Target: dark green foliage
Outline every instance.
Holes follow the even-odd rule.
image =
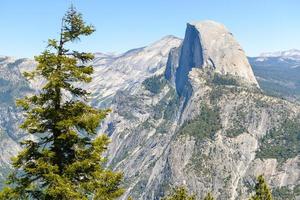
[[[170,94],[171,92],[170,99],[167,104],[166,108],[164,110],[164,117],[166,120],[170,120],[175,117],[177,110],[178,112],[179,105],[180,103],[179,98],[176,91],[172,88],[170,92]]]
[[[235,115],[232,119],[232,124],[233,126],[227,130],[226,131],[226,136],[229,137],[233,138],[236,137],[241,134],[245,132],[247,132],[246,124],[247,122],[247,113],[244,111],[242,106],[236,108],[236,112],[232,113]]]
[[[166,95],[162,98],[154,108],[155,116],[154,114],[154,119],[158,119],[162,118],[168,120],[170,120],[175,117],[177,110],[178,112],[179,102],[180,104],[179,98],[176,92],[173,88],[170,88],[170,89]]]
[[[213,83],[217,85],[235,85],[233,86],[239,85],[237,80],[236,79],[236,78],[231,75],[227,74],[229,75],[223,75],[216,73],[213,75],[212,82]]]
[[[272,194],[274,198],[274,199],[279,200],[287,200],[285,199],[292,200],[296,200],[296,197],[299,196],[300,196],[300,185],[297,185],[293,187],[284,186],[279,188],[276,188],[272,190]]]
[[[299,117],[298,119],[290,120],[292,119],[287,119],[283,121],[280,127],[276,129],[275,128],[269,131],[265,137],[261,140],[261,143],[260,148],[256,155],[259,158],[276,158],[279,162],[283,162],[290,158],[294,158],[296,156],[300,153],[300,124]]]
[[[200,176],[207,178],[208,181],[211,181],[211,176],[212,166],[210,161],[210,156],[199,151],[199,149],[196,149],[193,153],[189,163],[187,166],[188,169],[191,169],[196,172],[197,175]],[[199,143],[201,142],[200,140]]]
[[[195,195],[189,195],[187,189],[184,187],[178,187],[174,188],[172,192],[167,196],[161,199],[164,200],[196,200],[196,199]]]
[[[238,136],[243,133],[247,131],[248,130],[243,127],[235,127],[227,130],[226,131],[226,136],[233,138]]]
[[[202,103],[201,107],[200,114],[194,119],[190,121],[184,123],[184,124],[179,132],[179,134],[187,134],[195,137],[201,140],[205,138],[210,138],[212,139],[214,135],[218,130],[222,128],[219,113],[219,109],[216,107],[211,108],[207,105]]]
[[[269,104],[267,102],[260,99],[256,99],[255,104],[256,108],[265,108],[269,106]]]
[[[294,185],[293,191],[295,195],[300,196],[300,184],[299,184],[295,186]]]
[[[291,200],[295,199],[293,193],[293,191],[287,187],[279,187],[281,188],[276,188],[276,189],[272,191],[272,195],[274,196],[274,199],[279,200],[287,200],[285,199]]]
[[[203,200],[214,200],[214,199],[211,193],[208,193]]]
[[[280,98],[287,98],[285,99],[295,98],[299,100],[300,96],[300,88],[299,86],[298,91],[294,88],[289,88],[288,86],[282,85],[276,82],[272,82],[275,80],[264,80],[258,79],[259,81],[259,83],[262,89],[267,95]]]
[[[157,94],[162,90],[167,83],[167,80],[163,77],[165,76],[161,75],[159,76],[154,76],[147,79],[143,81],[143,85],[145,86],[146,90],[148,90],[152,93]]]
[[[210,94],[210,100],[212,103],[216,103],[223,95],[224,93],[224,89],[222,87],[216,86],[211,88],[213,89],[212,90]]]
[[[50,200],[85,200],[89,199],[106,200],[116,199],[122,195],[123,190],[119,188],[122,174],[113,172],[103,167],[105,160],[102,156],[109,142],[109,138],[105,135],[91,139],[95,134],[100,121],[105,118],[109,110],[98,110],[85,103],[89,93],[84,89],[77,87],[77,82],[86,83],[90,82],[94,67],[85,64],[94,58],[91,53],[82,53],[66,49],[67,45],[74,41],[80,40],[81,36],[93,34],[94,30],[92,26],[86,26],[81,16],[72,6],[63,19],[60,40],[49,39],[47,50],[35,58],[38,64],[35,70],[24,75],[29,79],[41,76],[45,81],[39,94],[26,97],[17,101],[18,105],[22,107],[25,112],[25,120],[20,127],[37,138],[36,140],[28,139],[22,142],[23,149],[13,160],[14,171],[8,178],[8,186],[4,188],[0,194],[0,199],[7,199],[22,200],[27,199]],[[66,96],[66,92],[74,96],[70,101]]]
[[[258,176],[256,185],[255,186],[255,194],[249,199],[252,200],[272,200],[272,196],[271,191],[268,186],[263,176],[261,175],[259,176]]]

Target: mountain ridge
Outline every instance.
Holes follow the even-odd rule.
[[[256,77],[262,89],[271,95],[279,96],[287,99],[291,101],[300,101],[300,84],[299,80],[300,74],[300,60],[294,57],[287,56],[281,57],[277,57],[277,55],[274,57],[248,57],[248,59],[251,64]]]
[[[268,52],[262,53],[258,56],[256,57],[280,57],[292,59],[300,60],[300,50],[298,49],[288,49],[290,50],[276,51],[272,52]]]
[[[184,100],[176,93],[176,71],[180,65],[181,47],[182,39],[167,37],[160,42],[128,52],[122,56],[99,53],[95,60],[95,71],[93,82],[85,87],[93,93],[91,104],[97,107],[109,107],[113,110],[99,128],[99,133],[106,133],[111,137],[112,141],[108,150],[108,165],[115,170],[124,171],[126,191],[124,198],[131,196],[136,199],[155,200],[163,196],[174,185],[185,185],[201,199],[207,191],[212,191],[218,200],[225,199],[239,200],[248,198],[254,185],[255,176],[264,172],[273,190],[279,192],[284,189],[293,197],[300,196],[296,191],[300,186],[299,171],[297,167],[300,163],[298,149],[297,132],[289,127],[299,127],[299,120],[300,106],[296,104],[275,97],[271,97],[256,88],[240,85],[234,74],[229,76],[225,73],[218,73],[211,64],[212,69],[193,66],[189,66],[187,76],[192,92],[183,109]],[[2,110],[7,119],[0,118],[1,129],[5,130],[2,122],[9,123],[16,127],[22,119],[21,113],[12,106],[2,105],[0,109],[10,110],[7,112]],[[12,142],[12,149],[1,149],[0,156],[3,178],[7,169],[4,161],[19,148],[16,140],[8,136],[0,145],[5,147]],[[186,45],[187,52],[193,52],[192,56],[186,58],[186,63],[198,63],[199,54],[194,54],[193,45]],[[21,65],[14,62],[15,69],[19,70],[17,78],[22,78],[20,71],[32,68],[32,61],[26,62]],[[11,128],[13,134],[19,133],[21,140],[24,135],[16,129]],[[0,67],[9,72],[9,68],[0,63]],[[222,56],[216,54],[215,59]],[[14,92],[14,87],[8,88]],[[13,86],[12,81],[8,83]]]
[[[256,175],[265,173],[274,191],[280,191],[283,187],[291,191],[289,195],[300,196],[292,189],[299,187],[297,178],[289,179],[285,177],[298,177],[300,172],[296,167],[299,163],[298,152],[291,151],[284,146],[284,142],[290,143],[290,147],[295,148],[298,144],[291,142],[297,133],[293,130],[286,130],[285,120],[299,127],[299,105],[274,97],[266,96],[260,89],[246,85],[240,85],[235,76],[228,76],[206,68],[196,67],[201,61],[197,55],[201,54],[200,47],[193,48],[197,45],[193,41],[191,45],[187,45],[187,56],[187,63],[192,63],[185,72],[191,88],[188,100],[184,100],[175,90],[177,86],[175,74],[180,65],[180,57],[184,51],[182,46],[173,48],[170,52],[164,76],[154,76],[145,80],[142,85],[133,91],[123,91],[117,94],[112,104],[113,111],[102,130],[109,131],[113,141],[108,153],[110,166],[117,170],[125,171],[128,190],[126,196],[130,195],[138,199],[158,199],[174,185],[185,185],[200,198],[210,190],[219,199],[247,199],[251,190]],[[280,154],[286,151],[290,153],[282,159]],[[281,166],[290,170],[283,170]],[[166,76],[169,81],[164,80]],[[285,139],[279,136],[284,135]]]
[[[188,76],[189,72],[194,68],[209,68],[218,73],[224,75],[230,74],[237,77],[242,81],[246,83],[250,86],[251,85],[259,86],[254,76],[253,72],[245,54],[241,47],[224,25],[213,21],[207,21],[188,23],[187,24],[184,40],[180,46],[171,50],[167,64],[165,75],[168,80],[175,82],[177,92],[181,95],[188,97],[191,95],[191,89]]]

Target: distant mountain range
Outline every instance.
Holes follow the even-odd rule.
[[[300,58],[300,50],[296,49],[292,49],[290,50],[281,51],[273,52],[262,53],[258,56],[261,58],[266,58],[270,57],[274,58],[279,57],[285,59],[294,60],[298,60],[299,62]]]
[[[281,96],[287,98],[291,100],[299,100],[300,98],[300,50],[294,50],[283,51],[271,53],[264,53],[257,57],[250,57],[248,58],[257,79],[262,89],[268,93],[272,95]]]

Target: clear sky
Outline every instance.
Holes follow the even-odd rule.
[[[6,55],[18,57],[32,57],[40,53],[46,45],[47,38],[57,38],[61,17],[72,2],[83,15],[86,21],[94,25],[98,31],[93,36],[83,40],[76,45],[79,49],[94,52],[116,52],[120,53],[133,48],[144,46],[166,35],[174,35],[183,38],[187,22],[209,19],[223,23],[227,26],[241,44],[248,55],[252,56],[257,55],[261,52],[283,50],[294,48],[300,49],[300,0],[117,0],[0,0],[0,55]]]

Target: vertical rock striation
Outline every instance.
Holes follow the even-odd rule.
[[[171,51],[168,62],[166,72],[166,78],[172,81],[175,76],[176,89],[179,95],[189,97],[192,93],[188,75],[192,68],[209,68],[220,74],[225,75],[229,74],[235,76],[250,86],[259,87],[251,67],[244,52],[239,44],[225,26],[213,21],[202,21],[204,22],[188,23],[187,26],[185,36],[180,48]],[[174,60],[178,58],[178,61]],[[176,75],[172,75],[173,72]]]

